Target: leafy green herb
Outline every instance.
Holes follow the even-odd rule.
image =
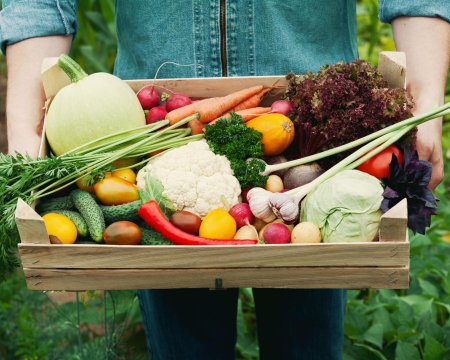
[[[255,130],[247,127],[239,115],[232,113],[230,119],[221,118],[213,125],[207,125],[205,128],[205,137],[211,150],[217,154],[226,156],[230,162],[232,169],[242,188],[246,188],[254,186],[263,186],[268,178],[259,174],[265,169],[264,163],[255,159],[246,160],[250,158],[260,158],[263,154],[263,146],[261,140],[262,134]]]

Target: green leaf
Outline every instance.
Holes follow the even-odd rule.
[[[433,337],[431,335],[425,334],[424,360],[440,360],[444,358],[443,356],[447,351],[447,349]]]
[[[157,179],[152,176],[150,171],[145,172],[145,185],[144,190],[140,190],[140,196],[143,203],[153,200],[157,202],[160,207],[161,211],[168,217],[169,217],[171,213],[171,209],[173,209],[173,204],[169,200],[165,198],[163,194],[164,188],[163,184]]]
[[[410,343],[401,341],[400,340],[397,344],[396,348],[395,357],[396,360],[419,360],[421,359],[420,354],[418,350],[415,346]]]
[[[353,344],[358,347],[364,348],[364,349],[368,350],[371,354],[375,355],[376,358],[382,360],[387,360],[385,356],[378,350],[373,348],[370,346],[364,344],[358,343]]]
[[[398,298],[413,308],[413,312],[404,313],[406,317],[409,314],[418,318],[422,317],[426,313],[431,313],[434,300],[422,295],[409,295]]]
[[[376,323],[375,323],[364,333],[363,338],[365,341],[377,346],[380,350],[382,348],[383,342],[383,333],[384,333],[382,324]]]
[[[418,279],[418,281],[422,290],[425,295],[429,295],[435,298],[439,298],[439,291],[437,287],[428,281],[424,279]]]

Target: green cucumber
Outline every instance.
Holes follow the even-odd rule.
[[[141,232],[142,232],[142,236],[140,245],[173,245],[173,243],[169,240],[165,238],[159,233],[152,229],[147,227],[140,226]]]
[[[64,197],[60,197],[45,199],[38,203],[36,207],[36,211],[40,214],[51,212],[53,212],[57,210],[72,210],[75,208],[72,200],[70,196],[62,196]]]
[[[93,196],[89,192],[82,190],[78,189],[71,192],[71,198],[76,208],[81,214],[85,221],[86,221],[91,238],[97,242],[103,242],[103,233],[105,230],[105,222],[103,214],[99,206],[96,202]]]
[[[88,235],[88,226],[81,214],[75,211],[65,210],[55,210],[54,213],[58,213],[65,216],[71,220],[75,225],[80,236],[84,237]]]
[[[110,206],[104,206],[100,205],[100,208],[103,214],[106,223],[109,224],[118,221],[126,220],[134,222],[138,221],[140,218],[138,214],[138,211],[142,203],[141,200],[136,200],[136,201],[120,205]]]

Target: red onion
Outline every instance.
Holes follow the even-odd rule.
[[[279,223],[271,223],[266,226],[263,233],[263,239],[265,243],[270,244],[285,244],[291,242],[291,233],[289,229],[286,225]]]
[[[146,86],[139,90],[137,94],[138,99],[143,109],[146,110],[150,109],[155,106],[160,102],[160,97],[158,92],[156,91],[154,86]]]
[[[250,206],[246,203],[238,203],[231,208],[229,212],[231,216],[235,219],[237,227],[238,228],[239,228],[245,225],[252,224],[254,220],[254,216],[250,210]]]
[[[292,111],[293,107],[292,103],[287,100],[278,100],[274,102],[273,102],[271,106],[271,110],[273,113],[277,113],[281,114],[286,115],[291,111]]]

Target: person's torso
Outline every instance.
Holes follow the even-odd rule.
[[[197,66],[182,67],[169,64],[164,66],[158,74],[158,78],[177,77],[207,77],[261,75],[281,75],[290,72],[303,73],[308,70],[315,71],[322,65],[335,63],[339,61],[352,61],[357,57],[356,36],[356,0],[195,0],[173,1],[139,0],[116,0],[116,7],[118,42],[118,52],[115,69],[115,73],[124,79],[141,78],[153,78],[158,67],[163,63],[168,61],[183,64],[196,64]]]

